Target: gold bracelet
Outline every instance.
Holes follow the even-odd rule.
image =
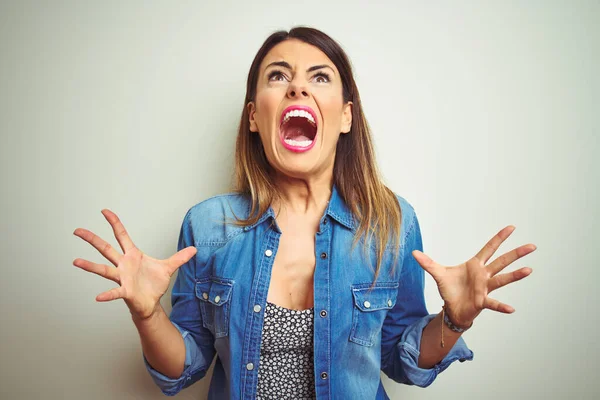
[[[444,320],[445,306],[442,306],[442,310],[441,327],[441,347],[444,348]]]

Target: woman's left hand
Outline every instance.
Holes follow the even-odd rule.
[[[465,328],[471,326],[472,322],[484,308],[504,313],[514,313],[514,308],[489,297],[488,294],[501,287],[522,279],[531,274],[532,268],[524,267],[509,273],[497,274],[516,260],[536,250],[536,246],[532,244],[523,245],[497,258],[487,266],[485,265],[499,247],[514,230],[515,226],[507,226],[499,232],[472,258],[466,262],[453,267],[442,266],[434,261],[422,252],[416,250],[411,253],[423,269],[431,275],[437,284],[440,295],[444,301],[448,317],[454,324]]]

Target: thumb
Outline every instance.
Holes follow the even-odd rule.
[[[432,260],[432,259],[422,252],[418,250],[413,250],[412,254],[415,259],[423,269],[433,277],[435,277],[437,270],[438,266],[436,262]]]
[[[186,263],[197,253],[197,249],[193,246],[189,246],[179,251],[172,256],[167,260],[170,270],[170,274],[172,274],[182,265]]]

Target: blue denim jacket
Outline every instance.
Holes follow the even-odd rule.
[[[328,207],[322,218],[315,239],[316,263],[314,275],[314,366],[316,399],[388,399],[381,381],[380,369],[395,382],[426,387],[454,361],[472,360],[473,354],[461,337],[442,361],[430,369],[418,368],[418,361],[422,331],[435,314],[428,315],[424,298],[424,272],[410,253],[415,249],[422,250],[422,240],[418,221],[413,207],[403,198],[397,195],[402,213],[400,256],[392,273],[392,251],[387,251],[374,290],[367,291],[374,278],[375,252],[372,245],[365,254],[362,241],[350,252],[357,222],[334,185]],[[223,223],[224,218],[233,219],[234,215],[246,217],[249,212],[249,200],[240,194],[228,194],[210,198],[189,209],[183,221],[179,239],[178,250],[194,244],[198,253],[179,269],[172,292],[172,309],[170,319],[183,336],[186,349],[184,371],[178,379],[172,379],[153,369],[144,357],[144,362],[154,381],[166,395],[173,395],[204,377],[216,353],[217,358],[209,390],[209,399],[255,399],[259,364],[262,326],[271,273],[281,234],[271,207],[253,226],[243,227]]]

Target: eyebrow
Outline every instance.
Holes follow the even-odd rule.
[[[278,62],[273,62],[268,65],[265,69],[265,70],[273,66],[278,66],[291,70],[293,69],[290,64],[285,61],[276,61]],[[308,68],[306,72],[310,72],[324,68],[328,68],[334,71],[332,67],[328,65],[324,64],[320,65],[315,65]]]

